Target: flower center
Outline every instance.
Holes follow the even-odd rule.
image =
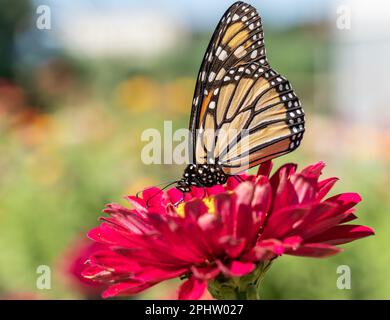
[[[208,197],[201,199],[208,209],[208,213],[213,214],[215,214],[215,210],[214,197]],[[183,218],[185,216],[184,205],[185,207],[185,202],[183,202],[179,204],[176,209],[177,215]]]

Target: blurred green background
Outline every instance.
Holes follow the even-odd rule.
[[[95,226],[105,204],[111,202],[125,203],[121,198],[151,185],[179,178],[184,167],[176,165],[144,165],[139,154],[145,145],[140,134],[149,127],[162,130],[164,121],[172,120],[174,129],[187,127],[193,91],[199,66],[211,34],[220,17],[232,1],[187,1],[180,4],[174,1],[77,1],[56,1],[0,0],[0,298],[41,299],[96,298],[100,289],[82,284],[74,274],[78,259],[87,245],[85,232]],[[359,222],[375,229],[377,236],[345,245],[346,251],[334,257],[319,260],[285,256],[277,260],[265,279],[263,293],[264,299],[390,299],[390,255],[387,250],[390,239],[390,149],[389,84],[385,77],[390,65],[388,58],[390,52],[389,4],[385,1],[317,1],[257,0],[251,2],[262,15],[268,56],[271,65],[290,80],[304,105],[308,127],[302,145],[296,152],[275,161],[277,165],[289,161],[297,162],[301,167],[323,159],[327,164],[325,176],[336,176],[341,179],[334,192],[356,191],[362,195],[363,201],[358,207]],[[177,282],[172,280],[141,294],[137,298],[173,298]],[[349,265],[352,275],[351,290],[339,290],[336,285],[338,265]],[[36,285],[38,265],[48,265],[52,272],[51,290],[39,290]],[[50,15],[50,29],[42,29],[37,24],[41,4]],[[350,14],[348,22],[342,14]]]

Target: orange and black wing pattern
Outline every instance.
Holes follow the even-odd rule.
[[[268,160],[290,152],[299,146],[304,130],[304,115],[300,101],[294,92],[288,80],[269,66],[266,56],[261,18],[253,7],[243,2],[237,2],[228,9],[220,21],[212,37],[201,66],[195,90],[190,122],[192,137],[193,162],[198,164],[215,163],[221,164],[226,174],[236,174]]]

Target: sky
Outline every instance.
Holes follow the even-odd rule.
[[[72,23],[72,16],[83,11],[95,10],[99,12],[114,11],[145,11],[149,10],[153,11],[164,12],[168,16],[183,22],[196,29],[208,29],[216,24],[222,14],[234,1],[228,0],[194,0],[190,1],[178,0],[150,0],[146,1],[126,0],[80,0],[76,1],[62,0],[35,0],[35,4],[46,4],[50,6],[54,17],[59,17],[63,22]],[[320,20],[327,15],[330,1],[326,0],[250,0],[249,3],[256,7],[264,19],[274,27],[281,27],[290,26],[299,23],[305,23],[312,21]]]

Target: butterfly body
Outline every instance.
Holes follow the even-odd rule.
[[[269,160],[291,152],[299,146],[305,130],[305,119],[301,103],[288,80],[271,67],[268,61],[264,44],[264,36],[261,18],[255,8],[243,2],[236,2],[225,12],[215,30],[207,49],[200,68],[195,89],[189,125],[191,136],[190,148],[192,156],[192,160],[185,170],[183,177],[177,184],[177,188],[184,192],[190,191],[191,186],[205,187],[225,183],[228,176],[233,176]]]
[[[219,164],[189,164],[185,170],[182,179],[178,181],[176,188],[183,192],[189,192],[192,186],[201,187],[210,187],[217,184],[223,184],[227,181],[228,175],[225,174],[221,165]]]

